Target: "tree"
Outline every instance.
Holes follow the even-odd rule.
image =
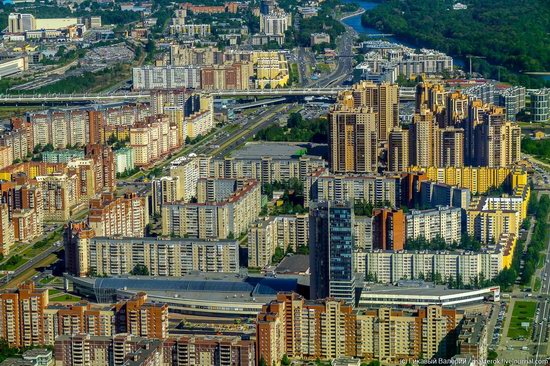
[[[275,263],[279,263],[284,257],[284,251],[282,247],[276,247],[275,250],[275,252],[272,258],[272,262]]]
[[[147,276],[149,275],[149,271],[147,266],[142,264],[136,264],[132,270],[131,273],[132,275],[141,276]]]
[[[281,365],[286,366],[287,366],[291,364],[291,362],[286,354],[284,354],[281,360]]]
[[[259,366],[267,366],[267,364],[264,357],[263,358],[263,354],[260,358],[259,362]]]

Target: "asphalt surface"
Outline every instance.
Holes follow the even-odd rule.
[[[51,254],[57,252],[63,248],[61,240],[45,250],[35,257],[31,259],[15,270],[12,273],[5,276],[0,280],[0,285],[4,285],[8,283],[13,279],[18,277],[28,270],[36,267],[37,265]]]
[[[547,349],[547,341],[549,333],[550,321],[550,302],[549,298],[550,294],[550,241],[549,239],[544,266],[540,273],[541,284],[540,296],[538,298],[538,305],[537,309],[538,315],[535,316],[534,338],[536,346],[535,360],[535,364],[538,364],[539,359],[546,359]],[[539,194],[550,194],[548,191],[543,191]]]

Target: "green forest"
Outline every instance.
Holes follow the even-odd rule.
[[[309,142],[322,143],[326,143],[328,131],[326,119],[322,118],[312,119],[304,119],[300,113],[291,113],[288,119],[286,128],[278,125],[272,125],[257,132],[254,140],[277,141]]]
[[[524,138],[521,144],[521,148],[523,152],[534,156],[540,159],[550,162],[550,139],[534,140],[530,138]]]
[[[418,46],[425,46],[437,49],[453,56],[464,58],[468,55],[482,56],[486,59],[473,59],[474,70],[487,77],[498,78],[500,72],[501,80],[522,84],[529,87],[538,87],[544,84],[543,79],[523,74],[528,71],[550,71],[550,42],[548,42],[550,26],[550,2],[546,0],[473,0],[467,1],[468,10],[452,10],[453,0],[389,0],[362,15],[363,24],[373,26],[383,32],[395,34]]]

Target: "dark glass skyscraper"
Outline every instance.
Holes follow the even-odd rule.
[[[321,203],[312,208],[310,214],[310,251],[311,275],[311,298],[319,298],[332,297],[345,300],[355,305],[355,271],[353,257],[354,240],[353,235],[353,206],[347,203]]]

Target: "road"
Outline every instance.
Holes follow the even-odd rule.
[[[31,259],[18,268],[11,274],[6,276],[0,280],[0,285],[4,285],[7,284],[14,279],[22,275],[27,271],[36,267],[51,254],[57,252],[63,248],[61,240],[56,243],[45,250],[35,257]]]
[[[288,111],[294,105],[290,104],[281,104],[267,107],[257,114],[247,117],[241,122],[236,132],[230,132],[223,128],[215,132],[195,145],[185,149],[185,154],[177,154],[180,156],[188,155],[193,153],[199,155],[208,155],[216,157],[222,157],[232,150],[245,142],[260,130],[275,122],[277,118]],[[139,182],[131,182],[129,177],[124,180],[118,178],[117,183],[118,188],[129,187],[133,187],[136,189],[143,189],[147,187],[149,183]],[[175,156],[171,159],[160,163],[156,165],[162,168],[161,176],[167,176],[169,170],[170,162],[175,160]]]
[[[540,359],[546,359],[548,345],[547,344],[548,334],[550,326],[550,304],[549,300],[550,290],[550,281],[547,280],[550,278],[550,238],[547,244],[546,259],[543,267],[540,273],[541,285],[540,295],[538,298],[538,309],[541,309],[539,313],[535,318],[534,339],[536,344],[535,365],[537,365]],[[539,193],[542,194],[550,194],[547,190]]]
[[[337,42],[338,62],[336,69],[329,74],[313,82],[307,86],[314,87],[327,87],[333,85],[337,85],[345,79],[353,70],[353,47],[354,39],[356,36],[356,32],[350,27],[346,25],[346,32],[340,36]]]

